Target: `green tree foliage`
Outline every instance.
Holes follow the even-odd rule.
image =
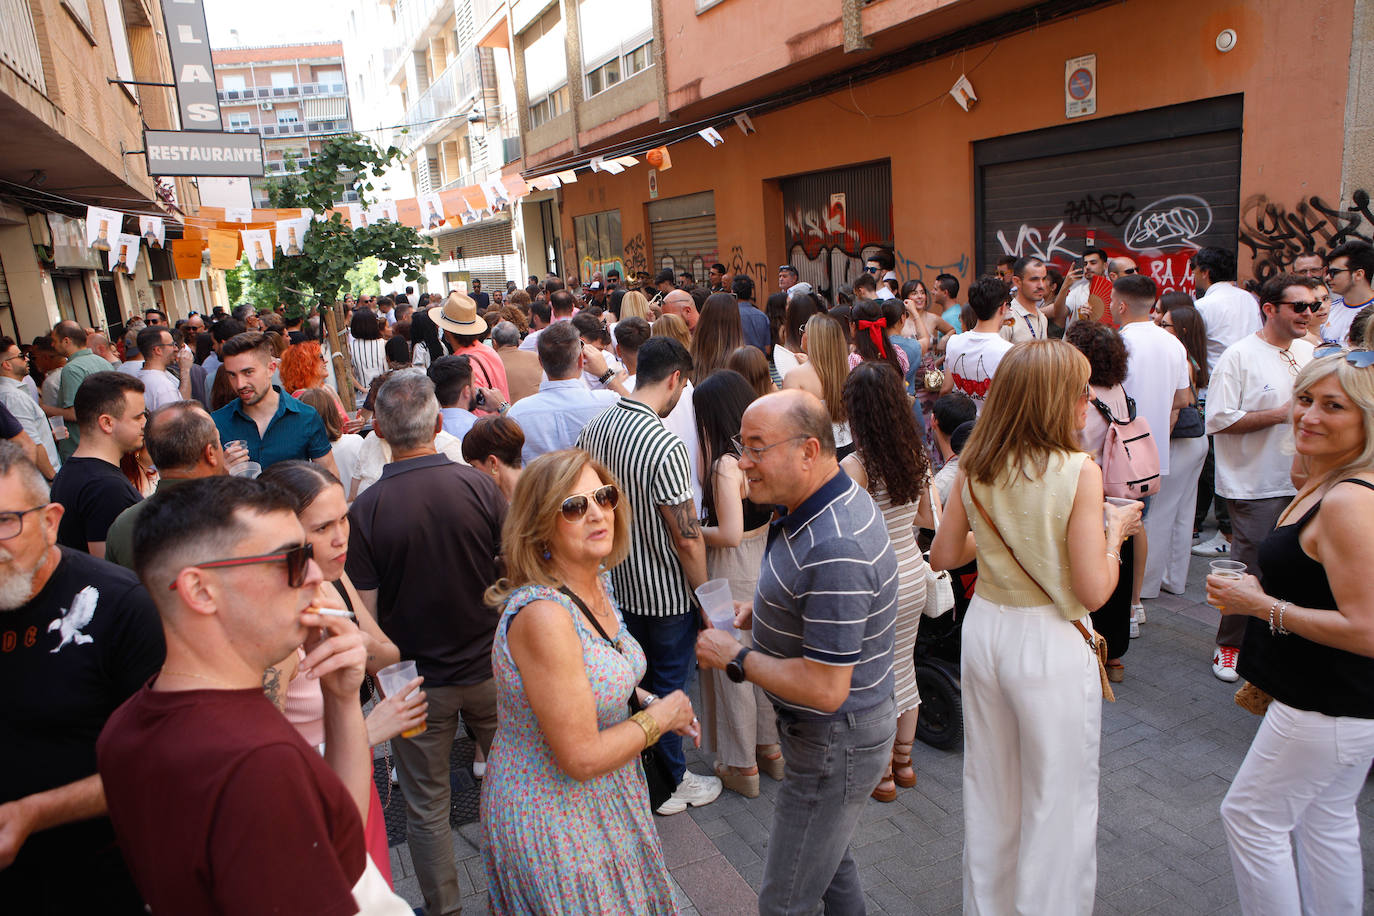
[[[410,227],[391,221],[378,221],[364,227],[351,228],[337,212],[330,219],[314,222],[303,241],[303,255],[292,257],[278,256],[270,269],[253,272],[250,299],[263,308],[285,302],[288,313],[312,313],[318,305],[332,305],[349,285],[349,274],[368,258],[375,258],[382,278],[389,282],[402,275],[413,282],[421,278],[424,265],[438,262],[439,256],[431,241]],[[394,146],[381,150],[356,133],[329,139],[303,172],[272,181],[267,186],[269,201],[274,208],[309,208],[319,215],[332,208],[347,188],[357,191],[362,207],[377,202],[373,180],[383,176],[388,165],[402,157],[401,151]]]

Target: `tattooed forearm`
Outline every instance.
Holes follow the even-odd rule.
[[[262,682],[264,694],[278,709],[284,711],[285,696],[281,684],[281,673],[276,667],[269,667],[264,671]]]
[[[689,501],[668,508],[678,529],[679,536],[685,539],[695,539],[701,536],[700,524],[695,512],[694,503]]]

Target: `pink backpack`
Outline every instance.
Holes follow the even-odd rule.
[[[1101,454],[1101,465],[1105,496],[1138,500],[1158,492],[1161,485],[1159,452],[1147,420],[1136,415],[1135,401],[1127,395],[1128,419],[1124,421],[1114,418],[1109,407],[1100,399],[1094,397],[1093,404],[1108,422],[1108,428]]]

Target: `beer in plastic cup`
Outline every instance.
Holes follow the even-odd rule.
[[[418,675],[416,664],[413,660],[406,660],[386,667],[377,672],[376,676],[383,692],[387,697],[399,696],[409,682],[415,679]],[[402,732],[401,737],[406,738],[412,738],[424,732],[428,725],[423,722],[414,728]],[[413,696],[413,691],[405,697]]]

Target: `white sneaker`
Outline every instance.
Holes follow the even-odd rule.
[[[1133,616],[1129,624],[1129,639],[1135,639],[1140,637],[1140,630],[1139,621]]]
[[[676,814],[686,810],[688,806],[702,806],[715,801],[722,791],[722,784],[719,778],[712,776],[699,775],[687,770],[677,788],[669,799],[659,806],[656,813],[665,816]]]
[[[1142,604],[1132,605],[1133,617],[1134,621],[1139,624],[1143,624],[1147,622],[1146,610]]]
[[[1239,650],[1233,647],[1219,646],[1215,650],[1212,662],[1212,671],[1217,678],[1225,682],[1234,682],[1238,680],[1238,674],[1236,670],[1238,659]]]
[[[1211,539],[1195,545],[1191,548],[1191,553],[1196,556],[1211,558],[1223,558],[1230,555],[1230,542],[1218,531]]]

